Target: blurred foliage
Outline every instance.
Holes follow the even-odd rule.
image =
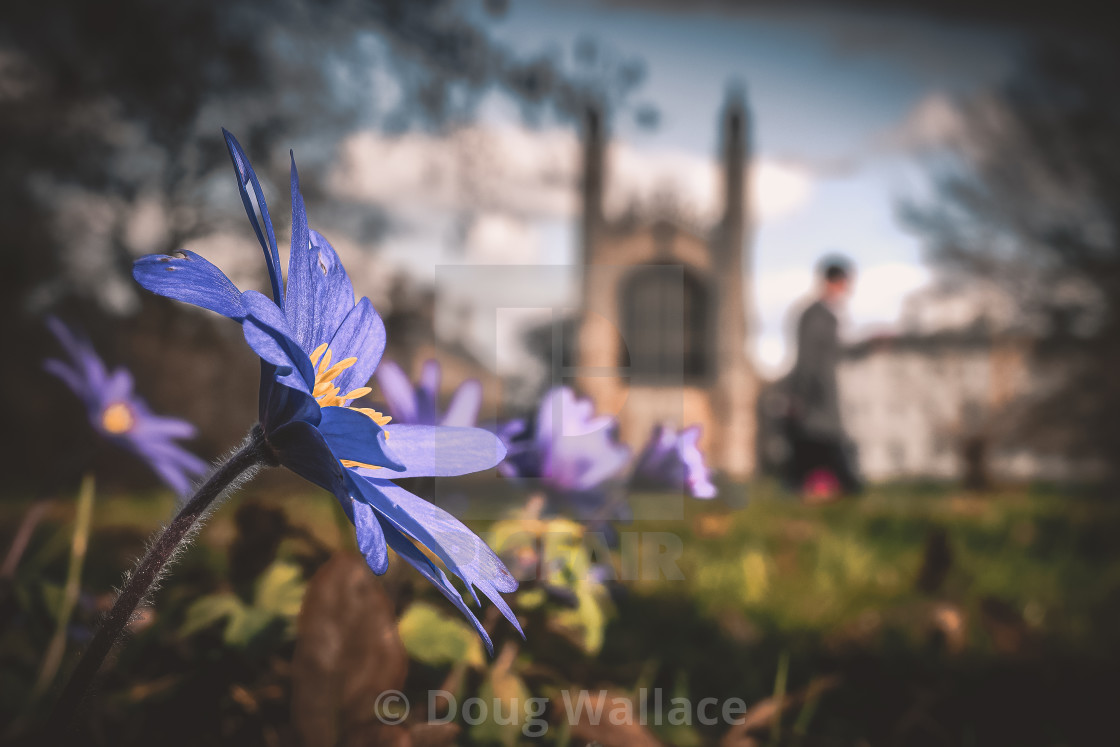
[[[446,616],[440,609],[424,602],[415,602],[405,611],[399,622],[399,632],[408,653],[414,659],[434,667],[461,665],[480,668],[485,666],[487,655],[476,632],[463,620]]]
[[[518,599],[519,610],[541,614],[549,632],[561,636],[587,654],[596,654],[601,650],[605,631],[612,609],[607,588],[598,577],[589,545],[584,541],[585,526],[565,518],[540,519],[535,517],[499,521],[490,528],[487,538],[492,547],[507,563],[514,575],[523,581]]]
[[[247,648],[260,636],[275,632],[285,638],[292,638],[295,632],[295,619],[299,612],[305,589],[300,567],[293,563],[278,561],[268,567],[257,581],[252,601],[248,604],[235,594],[227,592],[203,596],[189,606],[182,626],[179,631],[181,636],[188,636],[223,621],[223,641],[228,647]]]
[[[490,667],[478,691],[478,698],[493,711],[489,716],[471,729],[470,736],[480,744],[499,744],[505,747],[512,747],[522,742],[522,729],[527,720],[526,705],[532,695],[524,681],[514,670],[517,648],[511,644],[507,644]]]
[[[337,526],[338,507],[325,495],[246,496],[216,514],[105,674],[92,708],[85,712],[91,743],[363,744],[521,744],[525,696],[550,697],[548,743],[694,744],[767,742],[777,732],[780,744],[1087,744],[1108,717],[1113,674],[1120,661],[1120,506],[1060,490],[1019,490],[981,496],[906,485],[876,488],[863,500],[805,507],[764,484],[752,486],[752,504],[738,511],[716,502],[687,502],[684,520],[637,522],[618,531],[673,532],[683,540],[682,580],[601,581],[596,564],[620,564],[619,550],[593,558],[579,540],[580,525],[519,514],[478,528],[522,575],[522,589],[508,598],[527,631],[524,641],[489,608],[481,616],[496,641],[496,657],[486,657],[474,632],[439,593],[395,557],[385,577],[372,575]],[[57,505],[37,529],[17,575],[0,645],[1,729],[9,729],[51,636],[50,604],[67,572],[66,542],[33,565],[61,530],[68,537],[73,507]],[[173,505],[169,496],[106,495],[95,514],[84,585],[62,671],[67,671],[120,572]],[[656,687],[669,697],[743,699],[749,722],[735,731],[693,723],[631,729],[583,724],[560,728],[564,691],[599,693],[634,704]],[[462,728],[462,716],[441,727],[423,725],[428,690],[446,690],[459,699],[496,696],[513,723]],[[229,590],[230,562],[250,545],[275,549],[244,590]],[[389,688],[403,690],[413,705],[408,721],[390,730],[374,718],[375,698]],[[284,540],[248,540],[244,517],[281,511]],[[25,501],[0,505],[0,542],[12,536]],[[245,628],[277,634],[229,635],[236,615],[256,620]],[[560,622],[583,607],[589,621],[581,627]],[[301,589],[304,599],[293,638],[287,634]],[[580,585],[597,590],[594,604],[579,600]]]
[[[1120,102],[1116,95],[1116,81],[1120,75],[1120,50],[1113,39],[1090,42],[1081,39],[1035,47],[1009,81],[993,93],[961,103],[962,123],[951,155],[933,162],[935,194],[926,204],[907,206],[907,218],[926,237],[931,256],[958,283],[992,282],[1015,303],[1012,328],[996,332],[1035,340],[1033,367],[1041,393],[1014,421],[1003,426],[1018,441],[1081,457],[1096,457],[1117,480],[1115,455],[1120,447],[1120,385],[1114,373],[1120,363],[1120,130]]]

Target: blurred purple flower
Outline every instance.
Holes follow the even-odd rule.
[[[695,425],[677,432],[671,425],[659,424],[653,428],[650,439],[638,457],[634,468],[633,483],[637,486],[673,490],[687,490],[694,498],[707,499],[715,497],[717,490],[710,480],[709,471],[697,444],[701,434],[701,426]]]
[[[70,360],[46,359],[44,369],[65,383],[84,404],[89,421],[96,432],[107,441],[140,457],[177,493],[184,495],[191,491],[193,479],[208,472],[208,464],[175,443],[175,439],[188,439],[196,436],[196,428],[186,421],[154,414],[143,400],[133,392],[133,377],[125,368],[119,367],[110,372],[87,340],[55,317],[46,319],[47,326],[62,346]]]
[[[182,251],[181,256],[151,255],[137,260],[132,274],[149,291],[214,311],[240,323],[247,343],[261,359],[260,426],[274,461],[334,494],[355,526],[357,542],[371,569],[381,575],[388,569],[389,547],[430,581],[470,620],[492,653],[492,640],[446,575],[420,547],[426,548],[464,582],[475,604],[479,603],[475,588],[481,590],[520,632],[518,620],[500,594],[515,591],[518,583],[486,544],[453,516],[392,482],[397,478],[463,475],[491,468],[505,456],[505,448],[495,435],[478,428],[389,423],[391,418],[354,403],[372,391],[366,384],[377,368],[386,345],[385,325],[367,297],[356,301],[352,283],[338,255],[323,236],[309,228],[294,158],[291,162],[292,235],[286,287],[274,232],[263,191],[243,149],[229,132],[223,131],[236,174],[243,205],[265,256],[273,298],[254,291],[241,291],[216,267],[194,252]]]
[[[385,361],[377,368],[375,375],[382,392],[389,413],[397,423],[405,424],[471,427],[476,425],[482,397],[482,388],[479,380],[471,379],[463,382],[454,393],[446,411],[440,417],[437,407],[441,376],[441,365],[433,358],[423,363],[418,382],[414,388],[402,368],[393,361]]]
[[[616,440],[616,420],[609,416],[595,416],[592,401],[580,399],[567,387],[553,388],[543,397],[533,425],[524,420],[513,420],[498,427],[498,435],[507,444],[507,457],[498,467],[500,473],[507,477],[539,480],[554,507],[569,506],[583,518],[611,518],[598,515],[611,497],[611,483],[621,475],[630,459],[630,449]]]

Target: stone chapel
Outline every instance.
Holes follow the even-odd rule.
[[[750,126],[744,94],[731,88],[719,121],[723,213],[714,225],[699,228],[666,213],[612,220],[605,216],[603,206],[604,184],[609,175],[607,139],[602,114],[592,106],[584,118],[581,241],[582,255],[582,312],[577,323],[574,357],[575,386],[594,401],[599,412],[618,416],[621,440],[640,450],[655,423],[668,422],[678,427],[702,425],[701,447],[710,466],[729,478],[742,480],[752,475],[755,464],[756,401],[760,385],[747,353],[750,331],[747,314],[750,305],[748,277],[752,226],[749,193]]]

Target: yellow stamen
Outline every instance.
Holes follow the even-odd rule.
[[[349,409],[353,409],[366,415],[379,425],[384,426],[390,423],[392,419],[391,417],[383,414],[371,408],[358,408],[352,407]],[[389,436],[388,432],[386,432],[386,438]]]
[[[329,367],[332,355],[332,351],[328,348],[325,353],[316,370],[317,378],[321,375],[323,371]]]
[[[358,358],[352,357],[343,360],[339,362],[325,371],[318,372],[316,378],[317,382],[328,382],[332,381],[336,378],[344,371],[356,363]],[[329,349],[327,355],[329,356],[330,352]]]
[[[110,434],[119,435],[129,431],[135,426],[135,417],[129,406],[119,401],[106,407],[102,414],[101,422],[104,429]]]
[[[347,459],[341,459],[340,462],[344,467],[349,468],[381,469],[381,467],[379,466]]]
[[[346,358],[331,367],[332,353],[327,344],[321,344],[309,357],[316,370],[316,375],[311,394],[322,407],[346,406],[346,402],[362,397],[370,393],[373,389],[364,386],[352,390],[344,395],[340,395],[340,388],[332,382],[344,371],[358,362],[356,357]],[[391,417],[370,408],[348,407],[369,417],[380,426],[385,426],[391,421]],[[344,459],[340,461],[344,467],[378,469],[376,465]]]

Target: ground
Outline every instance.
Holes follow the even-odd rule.
[[[609,583],[601,645],[536,630],[532,610],[526,613],[527,642],[488,619],[498,645],[498,660],[417,656],[414,633],[405,636],[412,658],[403,690],[413,694],[452,682],[461,694],[494,688],[503,650],[515,664],[518,687],[554,696],[557,682],[637,696],[642,687],[693,698],[741,699],[750,707],[778,694],[785,713],[748,737],[758,744],[1098,745],[1111,717],[1120,650],[1120,503],[1073,490],[1023,489],[976,495],[936,486],[883,486],[860,498],[818,507],[803,506],[766,483],[722,487],[726,501],[685,501],[683,516],[618,525],[620,549],[631,536],[680,537],[683,553],[676,559],[670,542],[659,569],[679,567],[679,578],[647,577]],[[221,507],[183,558],[106,673],[87,719],[91,743],[294,743],[290,696],[298,611],[307,580],[334,552],[354,548],[341,513],[327,495],[285,490],[250,490]],[[58,498],[32,537],[15,581],[4,588],[0,678],[5,739],[16,740],[46,708],[27,694],[51,634],[73,533],[73,499]],[[79,603],[62,672],[67,670],[121,574],[142,550],[145,537],[174,509],[170,495],[115,492],[98,496]],[[457,615],[412,572],[397,562],[381,584],[398,611],[425,601],[450,620]],[[652,728],[659,739],[672,744],[718,743],[728,727],[694,724],[688,729]],[[11,495],[0,504],[0,546],[5,552],[30,499]],[[485,729],[467,729],[458,742],[518,741]],[[581,744],[577,731],[551,734],[555,743]],[[612,559],[615,575],[628,575],[621,548]],[[660,499],[634,494],[632,504]]]

